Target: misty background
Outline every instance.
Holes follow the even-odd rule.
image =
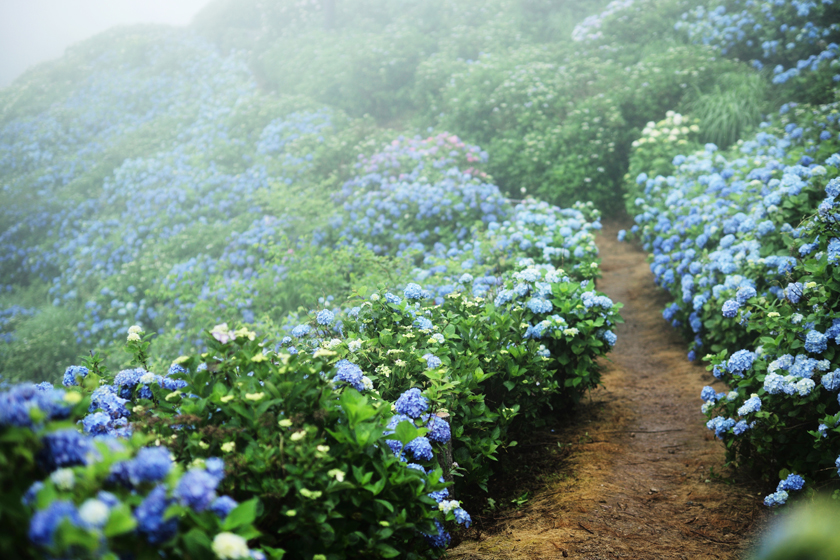
[[[61,57],[68,46],[118,25],[153,23],[181,26],[189,24],[193,16],[208,4],[209,0],[1,0],[0,5],[0,88],[6,87],[25,71],[36,64]]]

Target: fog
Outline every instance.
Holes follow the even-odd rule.
[[[0,87],[7,86],[27,69],[36,64],[62,56],[67,47],[116,25],[144,23],[158,23],[174,25],[186,25],[198,11],[206,5],[209,0],[0,0]]]

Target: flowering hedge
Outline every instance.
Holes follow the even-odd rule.
[[[97,376],[84,367],[69,368],[64,380],[72,387],[82,380],[83,386],[67,390],[54,388],[49,383],[13,385],[0,391],[0,436],[3,466],[0,482],[5,523],[0,538],[3,550],[21,558],[50,557],[98,558],[130,553],[142,558],[171,556],[235,558],[239,557],[266,558],[259,550],[250,550],[245,541],[254,537],[255,502],[238,503],[217,490],[225,474],[225,462],[214,456],[188,465],[175,462],[166,447],[143,446],[149,439],[139,435],[129,438],[125,427],[128,411],[117,398],[106,402],[88,394],[97,384]],[[100,416],[106,416],[118,427],[119,439],[98,429]],[[85,433],[74,426],[84,422]],[[99,409],[109,412],[84,413]]]
[[[169,471],[188,470],[179,483],[171,476],[134,509],[119,509],[120,516],[78,496],[69,502],[35,484],[40,512],[29,521],[31,542],[69,552],[90,534],[85,546],[102,546],[102,536],[115,537],[131,530],[167,555],[210,548],[221,558],[234,558],[253,539],[270,556],[308,557],[352,550],[385,557],[420,554],[436,556],[450,542],[442,521],[470,524],[469,516],[445,490],[442,466],[485,488],[490,471],[485,459],[494,459],[500,447],[515,445],[507,433],[532,428],[544,410],[576,400],[599,380],[595,359],[615,343],[616,305],[590,288],[591,280],[574,281],[552,266],[523,258],[497,291],[493,305],[482,298],[451,293],[442,305],[435,305],[430,292],[410,283],[401,297],[380,293],[338,318],[326,308],[315,315],[315,328],[303,324],[294,330],[300,349],[290,347],[288,337],[272,352],[247,329],[231,330],[224,324],[212,329],[208,351],[200,357],[180,357],[163,377],[148,371],[150,337],[138,327],[129,328],[127,346],[138,367],[109,375],[97,355],[85,366],[69,367],[63,379],[70,392],[21,384],[2,394],[8,405],[4,425],[13,427],[11,456],[31,454],[16,439],[32,433],[32,426],[44,413],[63,418],[70,409],[61,403],[82,400],[89,391],[89,412],[80,422],[83,434],[68,425],[61,434],[69,443],[47,443],[71,458],[45,459],[30,477],[34,481],[47,474],[66,489],[74,487],[72,471],[54,469],[79,464],[98,464],[99,483],[86,491],[120,488],[139,490],[164,479]],[[141,433],[151,436],[158,446],[142,450],[130,461],[119,453],[127,436],[138,442]],[[27,513],[14,506],[26,486],[17,475],[6,482],[3,500],[25,520]],[[435,463],[433,447],[446,444],[454,438],[456,465]],[[97,441],[112,442],[107,462],[83,452]],[[217,530],[208,524],[206,510],[222,520]],[[121,533],[110,530],[110,514],[120,521]],[[231,483],[224,482],[224,464],[215,456],[225,456]],[[463,289],[475,281],[468,273],[459,278]],[[593,275],[594,263],[571,274]],[[213,501],[217,487],[233,496]],[[553,209],[537,207],[548,224]],[[523,224],[541,214],[531,207]],[[99,507],[96,527],[86,520]],[[371,373],[367,377],[356,363],[364,363]],[[571,229],[565,222],[554,222],[560,230]],[[330,338],[334,329],[347,339]],[[122,541],[106,545],[120,550]]]
[[[840,49],[836,42],[840,37],[839,10],[833,0],[818,2],[794,0],[787,2],[772,2],[753,0],[732,0],[724,2],[711,2],[684,13],[675,26],[693,42],[711,46],[723,55],[749,60],[759,70],[772,67],[772,83],[777,84],[791,83],[784,89],[791,94],[800,96],[806,91],[812,101],[829,101],[832,82],[840,81],[837,56]]]
[[[784,504],[790,492],[836,483],[833,466],[840,450],[833,438],[835,419],[833,327],[836,314],[833,292],[834,206],[840,169],[840,141],[837,103],[817,106],[785,104],[777,116],[761,125],[759,131],[722,153],[709,143],[702,152],[674,157],[670,176],[640,174],[635,179],[641,194],[634,202],[637,213],[633,230],[653,256],[651,267],[657,283],[672,293],[675,299],[662,315],[691,338],[689,360],[705,354],[714,375],[729,384],[728,392],[706,387],[701,391],[709,429],[725,442],[730,463],[760,472],[766,479],[781,478],[776,491],[765,499],[767,505]]]

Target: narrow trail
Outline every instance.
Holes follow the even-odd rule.
[[[578,421],[559,437],[576,444],[570,458],[559,466],[561,480],[546,484],[523,508],[513,511],[498,532],[463,541],[448,557],[471,559],[521,559],[576,558],[597,560],[619,558],[648,559],[733,559],[746,557],[766,517],[761,501],[761,489],[742,483],[728,483],[710,474],[710,467],[722,472],[723,447],[704,426],[699,389],[715,380],[703,367],[687,362],[685,341],[662,319],[661,311],[668,302],[667,294],[655,287],[644,253],[631,245],[616,242],[617,224],[606,224],[598,238],[603,274],[597,288],[625,306],[622,313],[626,323],[617,329],[618,342],[604,364],[603,386],[592,393],[592,402],[581,407]]]

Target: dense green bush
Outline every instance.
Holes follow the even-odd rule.
[[[696,152],[700,147],[697,141],[700,131],[697,121],[670,110],[662,121],[648,123],[637,140],[633,140],[629,163],[629,169],[624,179],[625,203],[627,212],[632,215],[636,209],[638,200],[644,193],[644,181],[636,181],[643,173],[645,177],[670,176],[674,171],[673,159],[679,154]]]
[[[311,558],[313,554],[336,555],[364,554],[379,557],[413,557],[422,533],[436,534],[434,500],[426,495],[442,490],[440,466],[415,456],[412,462],[423,464],[430,472],[406,467],[387,445],[385,431],[392,409],[374,393],[369,397],[331,377],[338,353],[324,350],[313,356],[269,353],[248,329],[232,331],[221,325],[213,330],[207,354],[178,358],[176,368],[189,383],[176,393],[152,386],[152,400],[142,399],[141,386],[135,387],[133,400],[139,407],[133,426],[161,438],[184,465],[219,454],[227,460],[230,476],[224,487],[238,501],[259,498],[262,507],[256,520],[261,548],[275,557]],[[398,428],[397,435],[406,444],[425,433],[425,429]]]
[[[100,376],[83,367],[69,372],[68,383],[87,375],[80,390],[54,389],[50,384],[13,386],[0,391],[0,517],[4,525],[0,533],[0,549],[19,558],[67,557],[80,558],[114,558],[128,553],[138,558],[207,558],[214,554],[224,558],[222,545],[235,545],[249,553],[245,541],[254,537],[255,500],[238,505],[226,497],[217,498],[216,489],[225,474],[221,461],[187,465],[174,463],[165,447],[143,447],[150,439],[139,434],[127,439],[99,438],[77,432],[76,424],[83,420],[88,428],[89,393],[98,387]],[[194,493],[198,484],[201,494]]]

